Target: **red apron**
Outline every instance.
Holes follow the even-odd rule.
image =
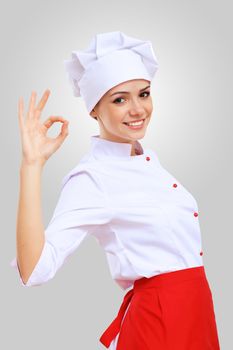
[[[100,337],[100,342],[107,348],[120,331],[116,350],[220,350],[212,294],[206,276],[204,266],[197,266],[199,267],[189,268],[161,274],[148,278],[144,277],[135,281],[132,289],[128,291],[125,295],[117,316]],[[124,315],[129,304],[129,307],[125,316]]]

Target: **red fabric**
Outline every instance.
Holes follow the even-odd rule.
[[[212,294],[206,276],[204,266],[200,266],[161,274],[148,278],[144,277],[134,282],[134,287],[127,292],[122,303],[117,316],[101,336],[99,340],[107,349],[111,342],[116,336],[120,332],[117,344],[117,350],[220,350]],[[131,303],[123,320],[123,317],[130,302]]]

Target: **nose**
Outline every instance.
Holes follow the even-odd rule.
[[[140,116],[143,115],[144,111],[143,104],[139,101],[136,99],[137,100],[132,100],[130,104],[129,110],[129,114],[133,116],[138,115]]]

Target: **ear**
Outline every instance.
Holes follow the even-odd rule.
[[[97,120],[97,116],[98,116],[95,110],[95,109],[94,107],[90,113],[89,112],[90,116],[91,116],[95,119]]]
[[[89,113],[91,117],[97,120],[98,114],[96,112],[96,104],[95,106],[90,113]]]

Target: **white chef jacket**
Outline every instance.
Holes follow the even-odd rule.
[[[19,274],[21,284],[26,287],[40,285],[52,279],[69,255],[73,253],[88,235],[94,236],[105,251],[109,267],[113,280],[124,290],[132,286],[134,281],[142,277],[149,277],[163,273],[203,265],[201,235],[198,217],[198,205],[191,193],[172,175],[162,166],[155,151],[149,148],[144,150],[139,140],[135,143],[137,155],[131,156],[131,144],[115,142],[100,138],[100,135],[93,135],[91,139],[89,151],[82,157],[78,164],[63,178],[59,199],[50,222],[45,230],[45,243],[40,257],[26,284],[24,284]],[[19,271],[16,257],[11,264]]]

